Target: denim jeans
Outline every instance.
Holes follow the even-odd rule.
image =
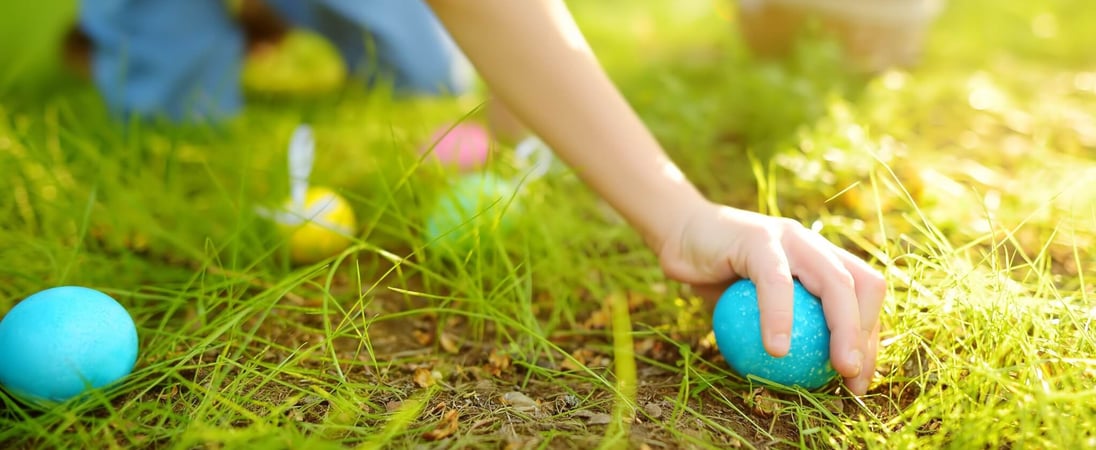
[[[244,54],[244,37],[225,0],[90,0],[82,3],[79,16],[81,26],[93,42],[92,71],[94,81],[112,112],[125,116],[164,116],[172,120],[215,119],[235,114],[242,106],[240,75]],[[470,88],[471,68],[427,5],[420,0],[266,0],[266,4],[291,25],[314,31],[329,40],[342,56],[349,70],[374,74],[371,83],[382,76],[391,82],[397,91],[435,95],[460,93]]]

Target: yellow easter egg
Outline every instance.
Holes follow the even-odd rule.
[[[315,262],[334,255],[344,250],[350,245],[352,236],[356,231],[356,218],[350,205],[346,200],[330,189],[319,187],[312,187],[307,191],[304,211],[296,211],[290,198],[286,203],[286,210],[294,212],[288,216],[291,223],[282,222],[278,225],[289,235],[290,255],[294,263],[305,264]]]
[[[241,83],[245,90],[256,93],[292,96],[330,93],[343,85],[347,76],[347,69],[337,49],[321,35],[310,31],[297,29],[289,32],[277,44],[261,47],[249,52],[242,65],[241,74]]]

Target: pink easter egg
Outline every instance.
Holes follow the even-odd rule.
[[[423,146],[420,150],[423,154],[429,151],[433,158],[448,166],[455,166],[462,171],[469,171],[483,166],[487,161],[489,150],[489,134],[484,127],[469,123],[463,123],[452,127],[447,125],[438,129]]]

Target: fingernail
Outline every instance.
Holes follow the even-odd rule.
[[[851,374],[852,378],[858,376],[862,370],[863,360],[863,353],[858,349],[850,352],[849,357],[849,362],[855,369],[855,373]]]
[[[771,341],[772,346],[779,352],[782,353],[786,352],[790,346],[790,339],[788,334],[776,334],[772,336]]]
[[[849,389],[854,395],[859,396],[866,394],[868,382],[859,378],[857,378],[848,382]]]

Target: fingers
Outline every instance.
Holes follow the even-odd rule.
[[[867,263],[792,220],[767,217],[760,219],[747,215],[735,218],[747,226],[736,235],[741,239],[727,258],[731,271],[752,280],[757,288],[763,341],[766,351],[775,358],[788,354],[794,312],[793,291],[793,277],[798,278],[806,289],[821,298],[825,318],[831,334],[830,349],[832,366],[845,380],[851,391],[859,395],[866,391],[874,373],[878,347],[878,326],[880,311],[886,291],[885,278]]]
[[[750,254],[747,260],[746,276],[752,280],[757,290],[763,341],[766,351],[774,357],[783,357],[789,352],[793,317],[793,284],[789,262],[780,241],[776,238],[757,242],[760,248]]]
[[[855,395],[860,396],[866,394],[875,372],[875,364],[877,359],[878,349],[879,333],[880,329],[877,323],[870,333],[865,346],[865,356],[863,369],[859,375],[845,379],[846,387]]]
[[[851,392],[857,395],[865,395],[875,371],[878,350],[880,325],[879,318],[881,309],[886,293],[886,281],[882,274],[875,270],[865,262],[843,249],[835,247],[835,253],[852,275],[855,280],[856,295],[859,303],[861,334],[865,339],[863,343],[864,353],[864,361],[860,375],[850,378],[846,378],[846,384]]]
[[[786,239],[786,247],[793,272],[807,290],[820,297],[831,336],[830,353],[833,366],[843,377],[850,378],[858,376],[863,368],[865,350],[864,345],[868,332],[861,331],[861,315],[855,279],[843,262],[833,250],[834,246],[819,235],[800,226],[793,234],[794,239]]]
[[[865,390],[874,370],[877,344],[871,336],[877,328],[880,311],[886,289],[885,280],[881,274],[861,259],[834,245],[818,234],[796,224],[791,224],[784,236],[784,244],[792,272],[807,289],[821,298],[824,312],[831,334],[831,361],[835,369],[844,377],[862,384]]]
[[[860,305],[860,327],[864,334],[870,334],[877,325],[881,309],[886,293],[886,281],[882,274],[877,271],[861,259],[841,248],[834,246],[833,250],[837,257],[849,271],[855,280],[856,296]]]

